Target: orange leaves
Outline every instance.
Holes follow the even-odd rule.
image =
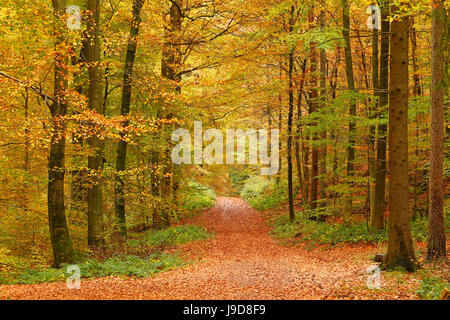
[[[80,290],[68,290],[64,283],[34,285],[8,286],[0,287],[4,297],[15,299],[294,299],[412,299],[417,298],[414,292],[419,282],[417,276],[404,274],[401,282],[393,275],[382,273],[382,290],[369,290],[366,285],[367,275],[365,271],[372,263],[370,256],[384,249],[363,244],[341,246],[330,249],[320,248],[313,250],[307,250],[299,246],[285,246],[278,243],[269,235],[269,229],[264,220],[263,215],[252,209],[241,198],[218,198],[215,207],[189,222],[201,225],[214,232],[216,237],[200,242],[187,243],[180,246],[180,254],[190,260],[202,260],[200,262],[166,272],[154,277],[142,279],[128,279],[113,277],[82,281]]]

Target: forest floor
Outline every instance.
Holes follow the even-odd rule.
[[[207,240],[183,244],[177,249],[185,258],[196,262],[148,278],[140,279],[115,277],[83,280],[79,290],[68,290],[65,283],[56,283],[29,285],[13,285],[0,287],[0,299],[173,299],[417,299],[415,292],[421,280],[415,275],[402,273],[397,275],[382,272],[381,281],[381,289],[375,290],[368,289],[366,283],[368,276],[365,271],[373,263],[370,258],[373,254],[383,252],[384,248],[366,244],[311,248],[304,244],[289,246],[277,242],[269,233],[269,228],[262,213],[252,209],[246,202],[239,198],[219,197],[214,207],[189,222],[206,227],[210,231],[215,232],[215,237]]]

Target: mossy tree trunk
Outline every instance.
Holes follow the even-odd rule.
[[[73,249],[66,220],[65,209],[64,183],[65,171],[65,148],[66,140],[65,136],[66,132],[65,116],[67,111],[67,105],[64,95],[67,89],[68,84],[67,55],[64,51],[66,41],[63,20],[65,14],[66,4],[66,0],[52,0],[54,13],[58,21],[55,30],[55,49],[54,72],[54,102],[50,105],[50,109],[52,120],[52,130],[48,169],[48,209],[49,227],[52,244],[54,261],[53,266],[57,268],[63,263],[69,263],[73,262]]]

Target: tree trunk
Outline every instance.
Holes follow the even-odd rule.
[[[375,138],[376,128],[374,124],[369,127],[369,160],[369,202],[370,214],[369,229],[372,231],[377,230],[374,219],[375,217],[375,192],[376,170],[375,147]],[[372,34],[372,75],[373,95],[375,99],[379,94],[379,48],[378,44],[379,40],[379,33],[377,29],[373,29]],[[377,110],[375,100],[373,106],[371,110],[369,110],[369,119],[376,119]]]
[[[443,1],[439,0],[432,0],[433,11],[432,20],[432,76],[431,99],[431,158],[430,169],[429,192],[429,228],[427,260],[435,260],[441,258],[446,258],[446,244],[443,209],[443,198],[444,194],[443,179],[444,111],[444,44],[443,40],[444,28],[447,19]]]
[[[387,255],[383,264],[384,268],[389,269],[397,267],[403,267],[409,271],[414,271],[416,267],[416,260],[411,236],[408,205],[409,199],[408,189],[409,187],[408,164],[408,80],[409,18],[400,16],[391,22],[391,48],[389,118],[389,234],[389,241]]]
[[[371,230],[377,230],[384,229],[385,192],[386,186],[386,144],[387,126],[384,122],[378,125],[376,156],[375,198],[374,201],[374,214],[371,216],[370,225]],[[390,39],[389,4],[383,0],[380,2],[381,10],[381,19],[382,17],[381,28],[380,67],[379,94],[379,103],[377,116],[379,120],[385,119],[389,96],[389,60],[390,48],[389,50]]]
[[[283,95],[281,91],[280,90],[278,97],[279,106],[278,119],[278,129],[281,136],[282,130],[282,123],[283,117],[282,113],[283,105]],[[282,140],[280,137],[279,142],[279,151],[280,149],[279,156],[279,170],[277,174],[276,180],[276,184],[279,185],[280,183],[281,174],[282,170],[282,152],[281,154],[282,146]],[[280,81],[282,81],[283,67],[283,61],[280,61],[279,65],[280,71]]]
[[[302,130],[300,123],[302,116],[302,101],[305,78],[306,68],[307,59],[304,59],[301,66],[302,74],[299,83],[298,95],[297,106],[297,121],[296,138],[297,140],[295,145],[296,159],[297,171],[301,194],[302,194],[302,201],[306,206],[307,202],[307,194],[305,188],[305,184],[303,180],[304,176],[304,164],[302,167],[302,157],[303,149],[301,153],[303,141]]]
[[[165,39],[161,64],[161,75],[172,82],[170,86],[174,88],[174,92],[180,93],[181,89],[179,85],[181,78],[178,74],[179,68],[181,61],[181,53],[178,44],[180,42],[183,14],[181,11],[183,7],[183,0],[172,1],[168,19],[164,26],[164,35]],[[179,178],[174,175],[175,171],[170,157],[172,144],[169,133],[166,137],[167,141],[163,153],[163,169],[161,181],[161,190],[162,198],[166,201],[170,201],[174,199],[174,191],[172,186],[172,182]],[[161,115],[164,119],[169,120],[175,116],[175,112],[161,110]],[[164,210],[164,219],[163,224],[166,225],[170,224],[168,210]],[[174,182],[176,189],[179,182]]]
[[[101,173],[104,159],[103,155],[104,147],[104,143],[97,135],[89,137],[88,142],[94,154],[89,156],[88,163],[88,168],[93,175],[92,182],[88,189],[88,244],[93,247],[101,246],[104,244],[103,229],[103,213]],[[103,105],[102,83],[103,78],[100,63],[100,44],[99,35],[100,7],[99,0],[87,0],[88,15],[86,19],[87,23],[87,35],[88,41],[86,50],[87,54],[89,81],[88,98],[89,100],[88,105],[89,109],[94,111],[100,116],[104,114]]]
[[[318,188],[318,165],[319,151],[317,145],[318,135],[314,132],[312,135],[312,148],[311,171],[311,190],[310,209],[315,210],[317,206]],[[311,41],[310,71],[311,78],[310,82],[311,88],[311,99],[309,114],[313,113],[317,111],[318,97],[317,60],[317,51],[315,47],[316,43]],[[312,27],[314,20],[314,16],[313,9],[310,9],[309,14],[309,22]],[[317,126],[316,120],[314,120],[312,126]]]
[[[287,151],[288,173],[288,187],[289,209],[289,214],[290,220],[292,223],[295,219],[293,192],[293,175],[292,152],[292,134],[293,118],[294,100],[293,83],[294,61],[294,46],[291,44],[289,44],[290,48],[289,47],[288,60],[288,89],[289,99],[288,122],[288,130]],[[289,28],[289,32],[292,33],[294,29],[294,6],[291,6],[290,13]]]
[[[326,199],[327,166],[327,130],[323,129],[321,133],[321,145],[319,155],[319,170],[320,180],[319,178],[320,186],[320,193],[319,197],[321,201],[320,203],[320,207],[325,207],[326,205],[325,199]],[[326,75],[327,69],[327,58],[325,49],[321,48],[320,53],[320,97],[320,101],[322,112],[327,105]],[[320,16],[321,29],[325,28],[325,11],[322,10]],[[319,215],[319,221],[325,221],[325,215]]]
[[[64,28],[58,23],[58,26],[55,31],[56,36],[55,43],[54,78],[54,92],[55,102],[50,106],[50,110],[52,118],[52,130],[48,169],[48,209],[49,227],[53,250],[53,266],[59,268],[62,263],[73,263],[73,249],[70,237],[65,214],[64,189],[65,163],[66,124],[63,118],[66,114],[67,106],[64,95],[68,85],[67,55],[64,51],[65,45],[65,32],[58,27]],[[52,0],[54,13],[58,19],[63,19],[65,14],[66,4],[66,0]]]
[[[350,38],[350,26],[349,5],[348,0],[341,0],[343,11],[343,36],[345,44],[345,51],[346,73],[348,90],[354,92],[355,88],[352,53]],[[347,175],[348,183],[351,187],[354,173],[355,145],[355,120],[350,118],[349,124],[348,141],[349,145],[347,149]],[[353,211],[352,207],[353,207],[351,194],[346,196],[344,210],[344,222],[347,223],[350,215]],[[356,117],[356,101],[352,98],[350,102],[349,113],[350,117]]]
[[[133,67],[136,55],[137,41],[141,19],[140,13],[145,0],[134,0],[132,9],[133,19],[131,23],[130,32],[127,48],[124,70],[121,108],[121,115],[126,117],[129,115],[131,99]],[[124,199],[124,180],[122,172],[126,169],[127,141],[121,139],[118,144],[116,164],[116,170],[117,172],[115,190],[115,209],[116,217],[118,220],[121,233],[125,237],[127,232],[126,227],[125,202]],[[126,118],[123,123],[124,130],[128,126],[129,122]],[[122,139],[124,138],[125,132],[121,134]]]

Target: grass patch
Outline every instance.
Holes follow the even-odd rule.
[[[340,223],[319,223],[309,220],[304,214],[297,212],[295,222],[290,222],[287,213],[282,215],[271,217],[270,224],[272,228],[271,234],[278,239],[284,240],[289,239],[297,239],[294,243],[301,241],[309,241],[315,244],[324,244],[335,245],[341,243],[380,243],[388,241],[387,230],[382,230],[372,233],[368,231],[366,222],[354,222],[347,226]],[[427,240],[427,229],[428,219],[425,217],[411,221],[411,230],[413,239],[423,242]],[[446,222],[446,230],[450,229],[448,216]]]
[[[101,261],[96,259],[83,259],[76,264],[80,269],[82,279],[115,276],[124,276],[141,278],[151,276],[164,271],[177,267],[185,265],[187,263],[175,253],[168,254],[160,251],[161,248],[175,246],[186,242],[202,240],[213,236],[203,228],[192,225],[181,225],[159,230],[151,230],[144,233],[140,234],[138,239],[129,239],[126,245],[131,249],[142,248],[135,254],[120,254]],[[0,273],[0,284],[34,284],[39,283],[62,282],[66,280],[70,275],[66,273],[67,265],[63,265],[61,269],[55,269],[41,266],[32,268],[28,267],[14,270],[10,270]],[[143,247],[150,248],[151,253],[146,254],[142,249]]]
[[[435,276],[430,276],[426,275],[422,280],[418,289],[416,293],[419,297],[425,300],[439,300],[442,292],[445,289],[450,290],[450,282],[447,281],[439,277]]]
[[[190,182],[187,186],[188,191],[184,192],[185,196],[182,202],[182,208],[189,213],[195,212],[196,211],[203,210],[211,208],[214,204],[216,199],[216,195],[213,190],[203,185],[196,182]]]
[[[193,225],[181,225],[170,227],[165,229],[148,231],[145,235],[146,240],[149,245],[153,247],[170,246],[178,245],[187,242],[201,240],[206,239],[212,236],[212,234],[206,231],[206,229]]]
[[[241,197],[247,201],[252,207],[258,210],[266,210],[277,206],[284,202],[286,202],[288,198],[287,189],[287,184],[283,181],[278,184],[277,185],[274,179],[270,180],[264,177],[260,176],[255,176],[248,179],[245,184],[241,192]]]
[[[168,254],[156,252],[145,258],[131,255],[119,256],[108,259],[104,261],[100,261],[92,259],[76,264],[80,269],[82,279],[113,276],[128,276],[141,278],[150,276],[185,264],[181,258],[174,254]],[[66,273],[67,264],[60,269],[35,269],[25,270],[19,273],[9,275],[8,280],[4,279],[4,284],[30,284],[56,282],[60,282],[65,281],[70,275]]]

